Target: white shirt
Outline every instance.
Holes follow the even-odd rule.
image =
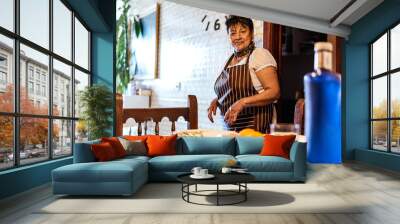
[[[260,93],[264,91],[263,87],[256,75],[256,71],[257,72],[267,67],[271,66],[277,68],[277,64],[274,58],[268,50],[263,48],[255,48],[250,56],[249,61],[249,69],[252,82],[254,87],[258,93]],[[245,64],[247,60],[247,56],[242,59],[237,64],[226,67],[228,68],[239,65],[241,65]],[[224,64],[225,66],[228,62],[229,58],[228,59]]]

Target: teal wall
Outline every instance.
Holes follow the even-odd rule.
[[[67,165],[72,163],[72,157],[57,160],[49,161],[43,163],[26,166],[10,170],[0,172],[0,180],[1,186],[0,195],[0,199],[22,192],[41,185],[48,183],[51,179],[51,171],[56,168],[62,166]]]
[[[115,57],[115,46],[116,8],[116,0],[110,0],[108,1],[99,1],[99,4],[97,5],[98,9],[101,13],[108,28],[108,32],[98,31],[93,31],[91,40],[92,42],[92,83],[100,83],[108,86],[113,93],[114,96],[116,91],[115,86],[115,65],[114,61]],[[114,124],[109,128],[110,135],[115,135],[115,122],[111,122]],[[113,98],[113,115],[110,119],[115,120],[115,98]]]
[[[385,0],[385,1],[361,19],[351,27],[351,34],[345,44],[344,55],[344,69],[345,109],[345,126],[344,135],[346,150],[346,159],[353,159],[375,165],[394,170],[398,169],[400,161],[398,156],[392,155],[389,160],[387,155],[382,156],[382,153],[369,150],[369,100],[369,43],[371,42],[390,27],[400,21],[400,0]]]
[[[355,152],[355,159],[356,161],[360,161],[367,164],[388,169],[395,171],[400,172],[400,155],[398,155],[390,153],[375,151],[368,150],[364,149],[356,149]]]
[[[92,84],[98,83],[108,86],[115,96],[114,79],[114,56],[113,52],[114,34],[112,33],[92,33],[92,76]],[[113,116],[109,119],[115,120],[115,97],[112,104],[113,112]],[[114,135],[114,125],[109,128],[110,135]]]
[[[66,0],[71,6],[80,16],[92,31],[92,39],[91,37],[92,49],[91,56],[92,63],[91,67],[92,73],[92,83],[102,83],[106,85],[115,93],[114,60],[114,54],[115,12],[115,0],[89,0],[85,1],[79,0]],[[14,169],[0,172],[0,199],[22,192],[47,183],[51,181],[51,171],[56,168],[62,166],[72,163],[72,157],[21,167]],[[110,127],[110,132],[113,132],[113,127]],[[111,119],[115,120],[113,116]]]
[[[93,75],[92,79],[93,83],[99,83],[104,84],[112,89],[114,85],[114,80],[113,73],[114,75],[113,58],[113,47],[114,35],[107,33],[93,33],[91,40],[92,40],[92,71]]]

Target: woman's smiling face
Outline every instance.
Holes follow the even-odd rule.
[[[238,24],[234,24],[229,27],[229,35],[232,46],[234,47],[236,51],[240,51],[247,47],[251,43],[253,38],[253,34],[247,26],[241,23],[236,23]]]

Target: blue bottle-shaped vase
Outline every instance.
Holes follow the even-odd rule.
[[[341,163],[341,78],[340,74],[332,72],[332,45],[327,42],[319,42],[315,44],[314,71],[304,76],[305,100],[305,130],[307,141],[307,158],[310,163],[332,163],[334,164]]]

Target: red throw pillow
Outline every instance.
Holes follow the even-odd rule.
[[[117,158],[117,157],[113,148],[111,144],[107,142],[103,142],[98,144],[93,144],[91,145],[91,149],[97,161],[107,161],[112,160]]]
[[[290,149],[292,145],[296,138],[296,135],[288,135],[278,136],[268,134],[264,136],[264,142],[263,147],[260,153],[260,155],[265,156],[278,156],[283,157],[289,159],[290,157]]]
[[[150,135],[152,136],[148,136],[146,141],[148,149],[148,156],[155,157],[153,156],[170,155],[175,155],[176,153],[176,149],[175,147],[176,143],[177,135],[169,136],[164,136]]]
[[[117,157],[118,158],[125,157],[126,155],[126,151],[123,147],[123,145],[122,145],[117,137],[104,137],[100,140],[103,142],[107,142],[110,143],[115,152],[115,154]]]

